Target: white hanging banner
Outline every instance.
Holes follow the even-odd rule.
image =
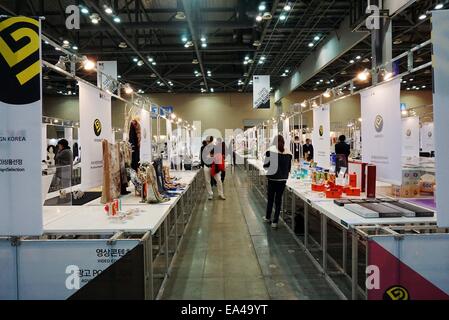
[[[81,190],[88,190],[95,187],[101,186],[103,181],[103,153],[101,141],[105,139],[111,143],[113,140],[112,131],[111,100],[111,96],[107,94],[95,87],[79,82],[80,98],[79,106],[80,112],[80,121],[79,138],[82,149],[81,174]]]
[[[402,156],[408,158],[418,158],[420,153],[420,130],[419,117],[410,117],[402,119]]]
[[[42,103],[41,48],[40,21],[32,18],[19,16],[17,17],[0,17],[0,136],[0,236],[24,236],[41,235],[43,226],[42,207],[42,170],[41,163],[42,149]]]
[[[171,161],[172,153],[172,149],[173,143],[172,141],[173,137],[173,133],[172,124],[171,120],[167,119],[166,120],[166,133],[167,151],[168,153],[167,158],[170,162]]]
[[[42,139],[41,148],[41,160],[46,161],[47,159],[47,124],[42,124],[41,129],[41,135]]]
[[[73,128],[64,128],[64,138],[69,142],[69,146],[72,147],[73,145]]]
[[[312,143],[314,147],[314,160],[318,166],[327,169],[331,168],[330,167],[330,105],[326,104],[314,109],[313,112],[313,120],[314,126]]]
[[[152,129],[151,124],[152,120],[149,112],[143,109],[142,108],[140,117],[141,131],[140,157],[142,162],[152,162]]]
[[[283,121],[283,136],[285,140],[285,146],[289,149],[290,149],[291,143],[290,126],[290,119],[288,118],[284,120]]]
[[[276,124],[275,124],[272,126],[270,144],[273,140],[273,139],[279,135],[278,125]]]
[[[435,133],[436,167],[436,181],[437,220],[438,227],[445,228],[449,227],[449,167],[446,162],[449,158],[449,142],[448,138],[449,108],[448,109],[449,93],[448,87],[449,79],[449,65],[448,63],[449,49],[448,45],[449,41],[449,10],[438,10],[432,12],[432,39],[433,55],[432,59],[433,63],[433,103],[434,115]]]
[[[258,75],[253,77],[253,109],[270,109],[270,76],[263,75],[263,76]]]
[[[421,146],[422,152],[426,152],[430,153],[435,150],[434,131],[434,124],[432,123],[425,123],[424,125],[423,123],[421,130],[420,129],[421,139]]]
[[[118,75],[117,66],[117,61],[98,61],[97,64],[97,78],[97,86],[101,89],[105,90],[105,91],[109,90],[110,92],[115,93],[116,89],[112,80],[117,80]]]
[[[397,79],[378,86],[361,93],[362,135],[362,150],[363,161],[373,164],[377,166],[377,179],[389,183],[397,185],[402,185],[401,157],[402,141],[401,135],[402,131],[402,123],[400,107],[400,95],[401,79]]]

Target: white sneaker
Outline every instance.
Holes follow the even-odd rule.
[[[274,223],[271,225],[273,229],[277,229],[278,228],[278,224],[276,223]]]
[[[218,197],[222,200],[226,200],[226,198],[227,197],[223,196]]]
[[[270,220],[265,217],[263,218],[263,222],[267,223],[271,223],[271,220]]]
[[[208,198],[208,200],[213,200],[213,195],[209,195]]]

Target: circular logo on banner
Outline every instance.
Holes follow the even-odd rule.
[[[321,138],[324,134],[324,128],[322,124],[319,128],[319,134]]]
[[[101,135],[102,129],[102,125],[100,120],[98,119],[97,118],[94,122],[93,127],[95,135],[98,137]]]
[[[39,22],[35,19],[24,17],[12,17],[4,19],[0,19],[0,38],[3,42],[0,46],[0,71],[2,82],[0,89],[0,101],[7,104],[18,105],[23,105],[32,103],[41,99],[41,87],[40,78],[41,68],[39,51],[40,47]]]
[[[407,137],[410,137],[412,133],[411,129],[407,129],[406,133]]]
[[[382,132],[384,125],[384,121],[382,116],[381,115],[377,115],[375,119],[375,129],[378,133]]]
[[[432,132],[428,132],[428,136],[430,139],[433,135],[433,133]]]
[[[410,300],[410,298],[409,293],[407,289],[401,286],[393,286],[388,289],[384,292],[383,299],[386,300],[403,301]]]

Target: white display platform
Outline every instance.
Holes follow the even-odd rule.
[[[332,201],[323,201],[321,202],[314,202],[311,204],[313,208],[325,214],[329,218],[335,222],[346,227],[362,226],[371,225],[387,225],[410,224],[417,224],[436,223],[437,220],[436,217],[428,218],[429,217],[421,218],[412,217],[384,218],[364,218],[344,208],[337,205]]]
[[[127,219],[122,220],[115,218],[109,218],[104,210],[104,205],[97,199],[84,206],[48,207],[44,207],[44,233],[57,234],[108,234],[118,232],[145,232],[149,231],[153,234],[157,231],[172,209],[187,190],[188,190],[199,171],[194,171],[190,172],[172,172],[171,175],[180,178],[179,182],[186,183],[187,186],[185,190],[175,198],[164,204],[139,204],[140,198],[132,194],[121,198],[123,210],[138,209],[140,212]]]

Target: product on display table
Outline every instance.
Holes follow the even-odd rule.
[[[121,193],[121,179],[120,156],[120,150],[118,144],[111,144],[106,140],[102,140],[103,154],[103,178],[102,199],[102,203],[106,204],[119,197]]]
[[[335,200],[334,203],[339,206],[344,208],[356,214],[365,218],[391,218],[406,217],[410,218],[419,217],[434,217],[434,212],[402,201],[398,201],[394,199],[344,199],[342,200]]]

